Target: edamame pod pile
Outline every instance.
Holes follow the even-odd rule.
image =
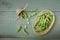
[[[44,32],[44,29],[45,31],[48,27],[49,29],[49,26],[54,23],[53,19],[54,19],[54,16],[53,16],[51,11],[47,11],[43,10],[45,11],[40,12],[36,17],[33,24],[34,31],[40,33],[38,32]],[[45,33],[43,33],[43,34],[44,34]],[[53,22],[53,23],[52,23],[52,22]]]

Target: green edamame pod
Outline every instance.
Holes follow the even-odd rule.
[[[25,27],[24,25],[25,29],[27,28],[26,24]]]
[[[30,17],[31,17],[35,15],[37,13],[35,12],[30,12],[32,13],[27,16]]]
[[[19,32],[20,31],[22,27],[20,26],[18,26],[16,32]]]
[[[34,24],[35,31],[40,32],[44,30],[48,27],[52,20],[52,15],[48,12],[42,12],[44,13],[39,14],[37,19]]]
[[[27,33],[26,29],[24,29],[23,32],[25,35],[28,35],[28,31]]]
[[[24,11],[23,13],[25,18],[27,18],[27,15]]]

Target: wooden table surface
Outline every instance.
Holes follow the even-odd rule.
[[[60,0],[0,0],[0,40],[60,40]],[[38,11],[45,10],[43,9],[48,9],[53,11],[55,15],[55,22],[53,27],[48,34],[41,36],[34,33],[32,27],[32,23],[35,16],[34,16],[30,18],[29,17],[30,21],[29,19],[30,23],[28,26],[27,23],[26,18],[25,20],[21,19],[20,19],[16,21],[17,16],[15,10],[16,12],[16,9],[20,7],[23,8],[27,2],[28,4],[28,8],[38,8]],[[28,30],[27,28],[29,35],[28,36],[24,36],[23,32],[21,31],[18,33],[16,33],[16,29],[18,25],[22,25],[24,29],[24,25],[26,24],[28,28]],[[29,13],[29,12],[28,11],[28,13]]]

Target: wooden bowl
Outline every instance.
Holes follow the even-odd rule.
[[[39,35],[43,35],[49,32],[50,30],[53,26],[55,19],[54,13],[52,11],[45,9],[47,10],[41,10],[43,11],[39,12],[40,13],[45,11],[50,12],[53,17],[53,19],[51,23],[48,28],[47,27],[44,31],[40,32],[36,32],[34,28],[34,23],[36,20],[38,15],[39,15],[38,13],[37,16],[35,17],[32,25],[33,31]]]

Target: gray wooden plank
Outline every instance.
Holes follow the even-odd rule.
[[[60,40],[60,39],[55,39],[57,38],[53,39],[46,39],[42,38],[44,39],[40,38],[0,38],[0,40]]]
[[[60,0],[0,0],[0,11],[15,11],[18,7],[22,7],[23,8],[24,7],[27,2],[28,4],[28,8],[38,8],[40,10],[46,9],[50,9],[54,11],[60,11]]]
[[[40,36],[35,34],[32,30],[33,30],[32,27],[32,23],[35,16],[31,18],[29,18],[31,23],[28,25],[27,24],[26,18],[25,20],[20,19],[16,21],[17,16],[15,12],[0,12],[0,35],[5,35],[6,37],[6,34],[8,38],[9,35],[14,35],[16,37],[40,37],[42,36]],[[60,33],[60,21],[59,16],[60,18],[60,12],[54,12],[55,14],[56,19],[54,25],[52,29],[47,35],[43,36],[42,37],[46,38],[54,38],[58,37],[59,39],[60,35],[59,37]],[[28,27],[28,29],[27,29],[29,33],[29,35],[28,36],[24,36],[23,32],[21,31],[18,33],[16,33],[16,29],[18,25],[22,25],[23,27],[22,31],[24,28],[25,23]]]

